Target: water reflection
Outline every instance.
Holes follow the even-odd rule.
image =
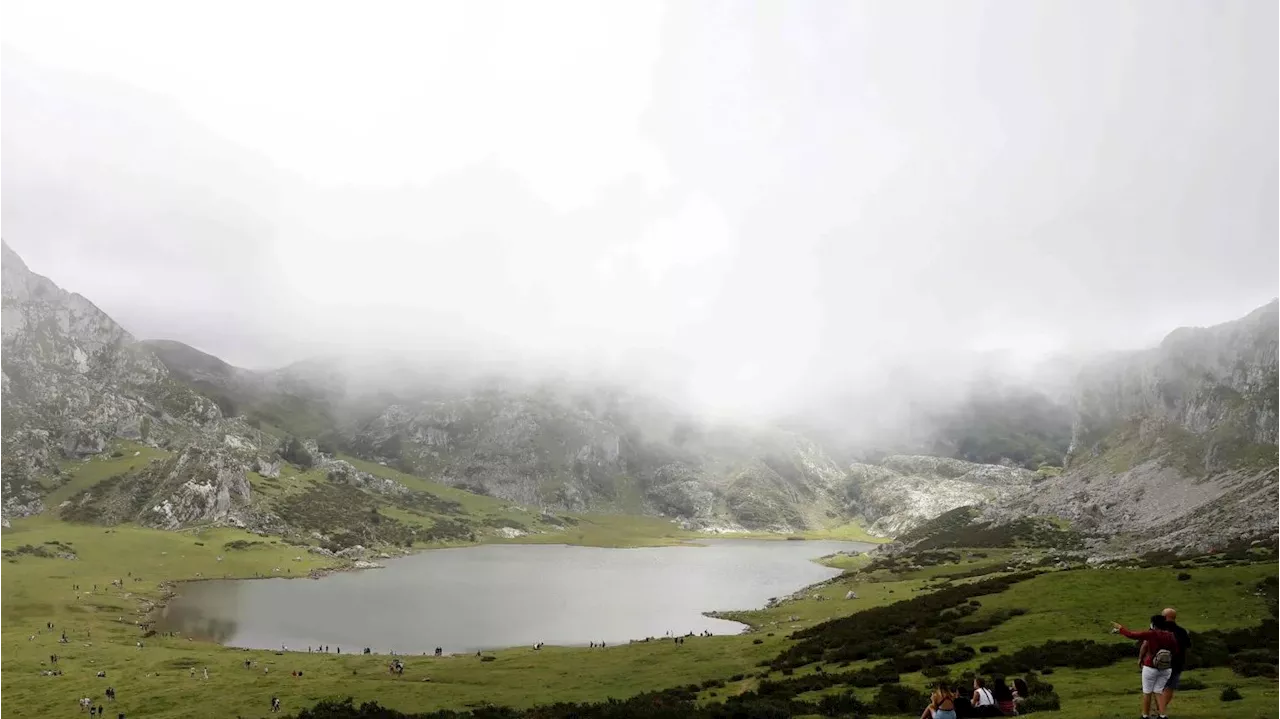
[[[224,581],[199,582],[202,586],[196,593],[203,599],[197,602],[178,600],[172,601],[162,609],[156,627],[159,632],[180,632],[182,636],[191,637],[200,640],[228,644],[237,633],[236,609],[242,593],[236,582]]]
[[[701,547],[614,549],[541,545],[496,545],[431,551],[387,562],[387,569],[334,574],[319,580],[277,579],[199,582],[185,585],[161,615],[156,629],[243,647],[301,649],[327,646],[354,653],[366,646],[380,652],[423,653],[440,646],[451,653],[539,643],[558,644],[619,643],[669,633],[737,633],[742,625],[701,615],[703,611],[756,608],[769,600],[839,573],[809,560],[832,552],[870,547],[846,542],[802,542],[714,540]]]

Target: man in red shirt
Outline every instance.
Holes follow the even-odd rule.
[[[1150,629],[1146,631],[1132,631],[1113,621],[1113,631],[1129,638],[1147,642],[1148,649],[1142,661],[1142,718],[1148,719],[1151,701],[1154,696],[1156,701],[1160,719],[1166,719],[1166,699],[1163,693],[1166,684],[1172,672],[1172,663],[1175,656],[1180,650],[1176,637],[1170,630],[1163,615],[1153,615],[1150,621]]]

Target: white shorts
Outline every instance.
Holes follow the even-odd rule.
[[[1149,694],[1159,693],[1163,691],[1169,678],[1172,673],[1172,669],[1158,670],[1148,666],[1142,666],[1142,693]]]

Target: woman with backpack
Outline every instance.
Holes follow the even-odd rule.
[[[1152,615],[1148,631],[1133,631],[1116,622],[1112,623],[1113,631],[1129,638],[1146,642],[1147,650],[1142,659],[1142,718],[1147,719],[1151,716],[1150,707],[1153,695],[1156,701],[1159,719],[1166,719],[1165,708],[1164,688],[1171,674],[1174,655],[1178,648],[1176,637],[1168,630],[1165,618],[1161,615]]]

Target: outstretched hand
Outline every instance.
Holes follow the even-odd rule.
[[[1121,623],[1115,622],[1111,623],[1113,633],[1119,632],[1123,627]]]

